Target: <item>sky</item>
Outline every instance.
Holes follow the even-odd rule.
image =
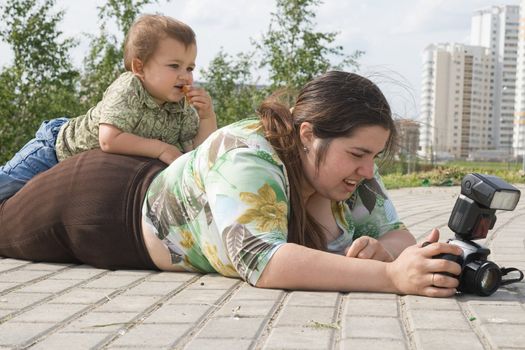
[[[418,119],[423,51],[428,44],[450,42],[468,44],[472,14],[477,10],[495,5],[519,5],[519,0],[507,0],[503,2],[491,0],[325,0],[315,8],[315,30],[323,32],[338,32],[334,45],[341,45],[347,55],[359,50],[366,52],[359,60],[359,73],[370,78],[380,86],[390,103],[395,114],[401,117]],[[144,13],[160,13],[174,17],[190,25],[196,31],[198,50],[195,78],[199,81],[199,68],[205,68],[221,49],[232,55],[253,50],[252,40],[258,40],[268,29],[272,13],[275,9],[275,0],[174,0],[170,2],[159,0],[157,4],[144,7]],[[78,68],[87,52],[89,40],[86,34],[97,34],[99,26],[97,7],[106,2],[102,0],[83,1],[71,0],[56,0],[56,8],[65,11],[64,19],[59,28],[65,36],[78,38],[80,44],[72,53],[73,61]],[[10,63],[12,54],[8,45],[0,42],[0,67]],[[265,74],[261,71],[260,76],[264,84]]]

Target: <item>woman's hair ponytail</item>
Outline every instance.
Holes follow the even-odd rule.
[[[290,109],[278,101],[278,95],[272,95],[263,102],[257,111],[264,129],[266,138],[271,144],[286,167],[290,189],[290,209],[288,225],[288,242],[295,243],[312,248],[322,250],[326,250],[326,240],[320,229],[319,224],[307,213],[301,189],[305,180],[299,153],[303,149],[298,134],[298,125],[295,124]]]

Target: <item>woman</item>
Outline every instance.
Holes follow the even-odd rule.
[[[197,149],[180,157],[167,168],[157,161],[143,158],[104,154],[98,151],[85,152],[62,163],[31,181],[16,195],[0,205],[0,256],[54,262],[81,262],[101,268],[141,268],[180,271],[218,272],[225,276],[240,277],[258,287],[271,288],[358,291],[376,291],[433,296],[449,296],[454,294],[458,279],[436,272],[460,273],[459,265],[432,256],[442,253],[461,254],[460,248],[437,242],[439,234],[436,229],[428,239],[432,244],[420,248],[398,218],[375,168],[374,159],[391,151],[396,132],[387,100],[372,82],[355,74],[332,71],[312,80],[301,91],[292,110],[271,99],[263,103],[258,112],[260,118],[236,123],[215,132]]]

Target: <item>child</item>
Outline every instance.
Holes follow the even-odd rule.
[[[193,79],[192,73],[195,67],[196,49],[195,34],[189,26],[170,17],[158,15],[143,15],[137,19],[128,32],[124,48],[124,60],[126,71],[109,86],[100,102],[84,115],[73,119],[59,118],[43,122],[33,139],[24,146],[10,161],[0,168],[0,200],[11,197],[33,177],[67,158],[84,151],[100,147],[104,152],[152,157],[169,164],[184,152],[188,152],[203,142],[210,133],[217,129],[216,118],[210,97],[204,89],[192,87]]]

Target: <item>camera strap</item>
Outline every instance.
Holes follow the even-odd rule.
[[[506,276],[508,274],[512,272],[518,272],[520,276],[517,278],[510,279],[506,279],[502,280],[501,285],[507,285],[513,283],[520,282],[524,277],[524,273],[520,270],[516,268],[510,267],[512,268],[506,268],[502,267],[500,268],[502,275],[502,276]]]

